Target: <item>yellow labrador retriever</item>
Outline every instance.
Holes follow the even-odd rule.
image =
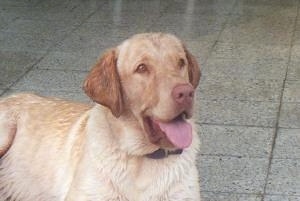
[[[199,201],[200,197],[197,171],[195,163],[195,158],[198,147],[198,138],[191,121],[194,93],[200,79],[200,69],[195,59],[180,41],[174,35],[159,33],[137,34],[126,40],[117,47],[107,51],[91,70],[84,83],[84,92],[97,104],[93,106],[51,98],[46,98],[30,94],[24,94],[14,95],[0,100],[0,200],[35,201]]]

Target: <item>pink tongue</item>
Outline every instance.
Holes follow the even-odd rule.
[[[176,147],[181,149],[189,147],[192,141],[192,126],[188,123],[182,119],[176,119],[166,123],[161,122],[157,122],[161,130],[165,133],[168,138],[173,144]]]

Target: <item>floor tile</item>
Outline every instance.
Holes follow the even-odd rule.
[[[28,20],[18,19],[8,25],[5,29],[2,29],[3,32],[8,34],[12,33],[25,34],[29,34],[33,37],[44,38],[48,40],[61,40],[75,28],[75,26],[57,21],[48,21],[32,20]]]
[[[273,156],[274,154],[273,158],[296,159],[300,159],[300,129],[279,129],[278,132],[274,151]]]
[[[52,48],[53,51],[71,53],[77,55],[81,55],[79,54],[85,55],[89,53],[93,55],[97,52],[98,53],[99,53],[109,48],[111,48],[117,45],[118,45],[121,40],[115,39],[110,39],[103,37],[97,37],[81,36],[76,34],[72,34],[72,35],[63,41],[56,44],[56,46]]]
[[[96,49],[94,50],[87,50],[88,51],[68,52],[63,52],[53,51],[48,54],[36,65],[36,68],[40,69],[69,70],[74,70],[89,71],[96,62],[100,56],[103,52],[97,51]]]
[[[293,45],[291,52],[291,59],[290,64],[288,69],[287,78],[289,80],[300,80],[300,38],[297,34],[300,33],[300,29],[295,36],[299,37],[299,42],[298,44],[296,40],[296,44]]]
[[[300,35],[300,26],[299,19],[296,27],[296,30],[294,36],[294,46],[295,44],[298,48],[299,50],[300,42],[300,38],[299,33]]]
[[[62,10],[70,8],[80,7],[83,10],[87,9],[85,8],[93,9],[97,8],[103,5],[105,2],[104,0],[100,1],[94,0],[84,0],[86,1],[79,0],[71,0],[73,1],[65,0],[56,1],[54,0],[49,0],[47,1],[43,0],[45,1],[40,1],[35,7],[39,9],[43,9],[45,10],[49,9],[51,10],[53,9]]]
[[[71,52],[90,52],[95,49],[99,52],[112,47],[119,45],[119,43],[131,36],[137,31],[133,28],[129,30],[125,27],[113,27],[112,25],[108,25],[104,27],[96,23],[89,23],[81,26],[81,28],[76,31],[63,41],[58,43],[53,49],[54,51]],[[145,31],[140,31],[143,32]]]
[[[148,26],[151,26],[151,24],[147,25],[148,24],[143,24],[145,25],[141,26],[138,24],[133,24],[129,25],[124,23],[122,24],[117,24],[119,23],[113,24],[100,23],[94,22],[96,23],[85,23],[81,25],[75,33],[83,37],[85,36],[90,37],[100,37],[106,39],[113,39],[118,38],[125,39],[130,37],[135,34],[140,33],[146,32]]]
[[[275,127],[276,123],[277,114],[279,106],[279,103],[269,102],[259,102],[226,100],[219,101],[217,100],[200,100],[196,104],[197,112],[195,113],[195,117],[198,123],[230,125],[258,126],[269,127]]]
[[[198,16],[197,14],[193,15],[175,14],[166,14],[159,18],[157,22],[151,26],[148,30],[149,32],[157,31],[173,33],[174,34],[185,40],[205,40],[213,38],[213,39],[217,39],[219,32],[223,27],[226,21],[226,17],[222,16],[216,16],[212,15],[204,16]]]
[[[104,9],[110,10],[119,9],[123,11],[124,13],[139,12],[139,11],[146,12],[152,11],[154,12],[161,11],[165,11],[166,6],[174,2],[167,1],[155,0],[151,1],[145,0],[127,0],[111,1],[107,0],[109,1],[105,1],[101,8]]]
[[[122,10],[115,10],[111,11],[109,10],[105,10],[102,12],[97,12],[88,19],[88,23],[109,24],[111,24],[115,26],[125,26],[125,24],[128,28],[134,25],[135,25],[139,27],[148,27],[150,26],[159,18],[160,14],[155,12],[147,13],[141,11],[137,12],[130,13],[130,14],[122,12]]]
[[[39,1],[39,2],[35,7],[42,9],[49,8],[47,9],[52,8],[59,8],[60,6],[64,6],[66,1],[67,0],[56,1],[51,0],[49,1]],[[71,3],[70,1],[67,2]],[[73,0],[72,2],[74,2]]]
[[[35,52],[46,51],[54,45],[54,41],[52,41],[48,39],[46,39],[42,36],[32,36],[31,34],[27,34],[11,33],[0,32],[0,42],[1,50],[14,51],[26,51]]]
[[[167,12],[170,13],[182,13],[191,15],[195,14],[202,15],[219,15],[230,14],[231,11],[235,2],[234,0],[229,0],[225,2],[220,0],[214,1],[210,1],[204,0],[206,1],[186,1],[188,2],[182,1],[175,1],[167,7]]]
[[[280,6],[284,8],[285,7],[290,7],[298,5],[298,1],[296,0],[250,0],[252,1],[246,0],[240,0],[241,3],[246,5],[267,6]]]
[[[299,44],[295,43],[294,43],[291,50],[291,61],[294,62],[300,62],[300,42]],[[298,36],[298,32],[294,35],[296,35],[297,38]],[[300,40],[300,37],[299,38]]]
[[[17,83],[13,86],[12,85],[12,89],[17,89],[25,91],[61,91],[66,92],[64,91],[73,92],[81,92],[82,90],[82,84],[87,73],[86,72],[76,71],[64,71],[42,70],[32,70],[27,74]]]
[[[286,128],[300,128],[300,103],[283,103],[281,108],[279,122],[279,127]]]
[[[225,193],[220,193],[206,192],[202,192],[201,195],[201,201],[261,201],[261,196],[252,194],[243,194]]]
[[[287,76],[287,80],[300,80],[300,59],[299,61],[295,62],[297,61],[291,61],[291,62],[288,69]]]
[[[5,23],[0,25],[0,29],[6,27],[7,25],[15,20],[20,18],[20,13],[27,11],[30,8],[24,7],[12,7],[0,6],[0,17],[1,21]]]
[[[300,160],[298,159],[275,159],[272,161],[271,170],[269,176],[266,191],[267,194],[274,194],[295,195],[300,196]]]
[[[198,132],[200,136],[200,153],[206,155],[232,156],[241,157],[254,157],[265,158],[269,157],[271,150],[272,142],[275,129],[271,128],[248,127],[236,126],[228,126],[206,125],[197,125]]]
[[[6,0],[1,0],[0,2],[0,6],[24,6],[22,7],[27,6],[33,6],[37,5],[40,1],[41,0],[18,0],[14,1]]]
[[[283,102],[300,102],[300,80],[288,80],[285,82],[285,86],[283,94]]]
[[[268,167],[268,159],[246,158],[224,157],[200,156],[199,162],[200,172],[200,182],[202,191],[217,191],[221,192],[244,193],[252,193],[257,194],[263,192],[263,188]]]
[[[264,199],[264,201],[300,201],[300,196],[295,196],[279,195],[266,195]]]
[[[14,22],[17,18],[17,16],[15,15],[10,15],[4,10],[0,9],[0,30],[5,29],[10,23]]]
[[[252,31],[264,30],[262,28],[266,29],[267,31],[270,27],[270,31],[277,30],[281,28],[285,28],[287,30],[285,31],[292,30],[294,26],[293,21],[294,23],[295,19],[296,15],[291,16],[285,16],[287,15],[281,16],[276,14],[275,12],[272,16],[271,14],[265,16],[249,15],[237,15],[233,13],[228,21],[227,26],[228,27],[240,28],[241,29],[247,28],[247,26],[249,26],[248,28],[256,28]],[[295,15],[296,11],[295,7],[293,11]],[[288,25],[287,22],[292,22]],[[293,6],[292,6],[288,8],[293,8]],[[274,8],[276,7],[271,7]]]
[[[97,4],[83,4],[83,3],[78,5],[74,4],[72,4],[72,1],[67,1],[70,3],[65,4],[62,6],[51,7],[43,6],[30,7],[26,8],[12,9],[14,10],[18,10],[18,17],[19,17],[25,20],[30,20],[51,21],[59,21],[64,22],[69,24],[78,25],[82,24],[87,18],[97,10]]]
[[[297,7],[295,4],[291,5],[281,6],[283,5],[270,5],[270,1],[252,2],[254,1],[244,1],[238,0],[233,10],[233,14],[243,15],[252,16],[267,16],[274,15],[286,17],[296,17],[297,13]]]
[[[242,79],[246,79],[269,80],[284,80],[287,67],[287,59],[276,59],[254,58],[228,59],[220,58],[214,58],[210,57],[202,68],[203,77],[207,77],[211,79],[221,79],[219,78],[233,79],[237,78]]]
[[[253,101],[274,101],[279,102],[282,88],[282,81],[271,80],[265,81],[267,80],[240,79],[236,78],[228,79],[224,79],[212,77],[202,78],[200,86],[198,89],[200,97],[205,97],[206,100],[239,100],[244,101],[242,100]]]
[[[233,17],[229,21],[221,35],[218,41],[224,42],[254,44],[288,45],[291,43],[291,39],[293,30],[294,18],[292,17],[284,17],[275,15],[271,16],[262,17],[254,16],[247,16],[243,15],[241,16],[237,15],[233,15]]]
[[[91,22],[105,24],[110,24],[119,25],[126,24],[128,27],[137,24],[140,26],[144,26],[153,24],[160,16],[164,10],[166,6],[163,2],[159,1],[153,1],[149,4],[147,9],[141,8],[147,6],[148,1],[135,1],[136,5],[130,7],[129,5],[120,1],[113,1],[111,7],[110,5],[108,9],[105,5],[99,7],[95,13],[86,21]]]
[[[284,46],[269,44],[254,44],[250,43],[246,44],[235,43],[231,43],[229,41],[225,42],[218,42],[214,48],[211,55],[211,59],[219,58],[223,58],[239,60],[246,60],[244,59],[251,61],[259,59],[268,59],[266,60],[275,59],[284,59],[287,61],[289,55],[289,51],[290,47],[288,46]]]
[[[0,49],[0,67],[1,71],[0,82],[0,88],[4,89],[12,84],[16,81],[21,77],[42,57],[43,53],[33,53],[25,52],[5,51],[1,51]]]
[[[6,26],[10,23],[5,19],[0,17],[0,30],[4,28],[6,28]]]
[[[209,56],[210,53],[214,43],[215,43],[215,39],[211,38],[213,39],[201,40],[183,40],[183,42],[192,55],[194,55],[198,61],[199,64],[201,64],[201,68],[202,68],[202,64],[204,64]]]

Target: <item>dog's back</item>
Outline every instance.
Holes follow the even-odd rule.
[[[84,142],[84,124],[79,122],[85,121],[85,115],[83,115],[89,108],[89,106],[81,104],[69,102],[53,98],[45,98],[29,94],[21,94],[6,98],[0,101],[0,194],[0,200],[38,200],[47,200],[44,198],[53,198],[53,200],[60,200],[59,196],[63,195],[64,185],[69,185],[74,170],[72,170],[79,159],[80,151]],[[81,128],[82,132],[78,132]]]

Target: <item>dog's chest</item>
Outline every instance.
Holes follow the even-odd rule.
[[[125,165],[123,164],[119,166],[115,166],[117,172],[111,172],[110,178],[111,180],[111,184],[116,193],[119,195],[120,201],[146,201],[171,200],[170,197],[171,192],[176,185],[180,183],[180,180],[184,173],[184,168],[180,167],[180,163],[175,164],[171,165],[165,161],[153,161],[152,159],[141,162],[130,161]]]

